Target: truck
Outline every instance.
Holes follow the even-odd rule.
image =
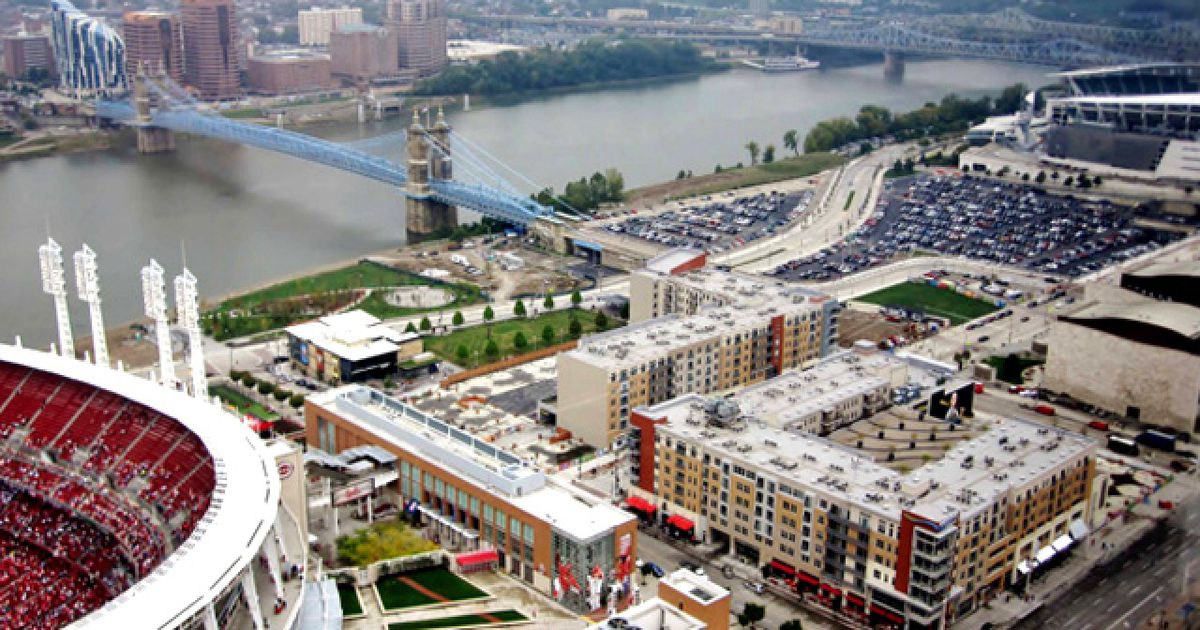
[[[1132,457],[1137,457],[1140,451],[1138,445],[1134,440],[1124,436],[1116,435],[1109,435],[1107,442],[1107,448],[1112,452]]]
[[[1174,452],[1176,444],[1176,437],[1163,432],[1151,429],[1143,432],[1137,436],[1136,440],[1140,444],[1159,450],[1167,452]]]

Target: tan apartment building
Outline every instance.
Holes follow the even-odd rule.
[[[637,494],[652,504],[654,517],[682,536],[726,544],[730,553],[748,559],[789,583],[800,593],[812,593],[827,605],[874,623],[889,623],[911,628],[943,628],[1009,586],[1021,587],[1028,574],[1042,570],[1086,536],[1094,507],[1092,490],[1097,445],[1084,437],[1026,421],[996,420],[990,429],[948,451],[942,459],[905,474],[874,464],[869,455],[820,438],[780,428],[752,414],[721,415],[706,397],[694,394],[635,411],[633,420],[640,428],[642,449],[636,456],[640,469]]]
[[[398,61],[401,69],[415,70],[422,76],[429,76],[441,71],[447,65],[447,16],[445,0],[388,0],[386,25],[398,36],[399,52]]]
[[[239,68],[240,62],[238,23],[234,0],[180,0],[181,29],[184,41],[184,82],[198,92],[200,98],[204,100],[230,100],[238,97],[241,93]]]
[[[447,547],[461,551],[496,550],[499,567],[538,590],[552,596],[577,613],[593,612],[593,605],[614,581],[620,582],[633,571],[637,552],[637,517],[604,501],[557,483],[525,461],[477,435],[455,427],[379,391],[355,384],[308,396],[305,404],[306,442],[332,455],[358,446],[375,445],[397,456],[398,477],[392,489],[407,507],[419,511]],[[604,579],[588,579],[597,569]]]
[[[629,411],[643,405],[652,405],[690,392],[709,393],[760,382],[820,358],[836,348],[838,302],[827,295],[804,288],[705,268],[701,257],[656,258],[647,272],[634,274],[631,284],[631,325],[610,332],[584,337],[575,350],[558,355],[557,423],[592,446],[607,447],[628,431]]]
[[[348,80],[355,83],[383,77],[396,77],[399,71],[398,58],[398,42],[396,34],[383,27],[363,24],[342,26],[331,34],[329,42],[329,51],[332,61],[332,71],[335,77]]]
[[[362,8],[354,8],[344,7],[332,9],[313,8],[298,11],[297,18],[299,44],[305,46],[324,46],[330,44],[331,34],[343,26],[363,24]]]

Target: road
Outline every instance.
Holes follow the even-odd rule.
[[[1112,630],[1138,627],[1152,616],[1163,612],[1165,607],[1182,594],[1200,569],[1200,499],[1194,499],[1179,507],[1166,521],[1107,564],[1098,566],[1057,601],[1015,626],[1019,630],[1039,628],[1071,628],[1077,630]]]
[[[726,578],[721,571],[710,564],[703,563],[708,578],[731,592],[731,612],[735,617],[748,601],[766,606],[766,618],[757,625],[763,628],[777,628],[786,621],[799,618],[807,630],[824,630],[831,627],[823,620],[810,615],[792,602],[771,593],[756,594],[744,587],[742,578]],[[663,568],[668,574],[677,569],[684,560],[697,561],[682,551],[650,535],[644,529],[639,531],[638,542],[639,557],[645,562],[654,562]],[[652,576],[646,576],[646,584],[641,593],[643,602],[657,593],[657,580]],[[737,620],[731,617],[731,626],[735,626]],[[743,570],[754,570],[747,565]]]

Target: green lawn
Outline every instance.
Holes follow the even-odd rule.
[[[204,315],[203,322],[206,332],[221,340],[256,334],[290,325],[351,304],[356,290],[408,286],[437,286],[451,290],[455,300],[446,309],[457,308],[480,301],[481,293],[477,286],[465,283],[444,283],[366,260],[350,266],[284,282],[225,300]],[[358,307],[382,319],[438,310],[393,307],[381,295],[372,293]]]
[[[442,568],[432,568],[382,578],[376,582],[375,587],[385,610],[389,611],[437,603],[442,600],[433,598],[412,588],[398,579],[401,577],[408,578],[427,589],[436,593],[451,601],[459,601],[487,597],[486,593],[447,570]]]
[[[542,329],[548,324],[556,331],[552,344],[562,343],[570,339],[569,326],[571,314],[576,314],[584,333],[595,332],[595,312],[585,309],[556,311],[544,314],[532,319],[514,319],[461,329],[444,336],[430,336],[425,338],[425,349],[445,359],[466,368],[472,368],[502,358],[519,354],[513,341],[518,331],[523,332],[529,344],[522,352],[527,352],[544,346],[542,339]],[[490,327],[490,337],[498,345],[500,352],[496,357],[488,357],[485,352],[489,336]],[[470,354],[469,359],[463,360],[458,357],[457,350],[460,345],[465,346]],[[620,320],[608,317],[608,329],[624,324]]]
[[[860,301],[887,306],[901,306],[923,310],[929,314],[950,318],[952,325],[957,325],[990,313],[998,309],[990,302],[966,297],[951,290],[937,288],[924,283],[905,282],[856,298]]]
[[[996,379],[1018,385],[1024,384],[1020,374],[1030,367],[1044,364],[1044,360],[1028,357],[1018,356],[1017,368],[1015,372],[1010,374],[1005,372],[1004,365],[1006,357],[997,355],[986,358],[984,362],[996,370]]]
[[[674,193],[672,197],[677,198],[708,194],[810,176],[841,165],[845,163],[845,158],[831,153],[819,152],[784,158],[768,164],[761,164],[749,167],[725,169],[722,173],[723,177],[710,182],[698,178],[697,185],[681,192]]]
[[[273,422],[277,420],[279,416],[265,408],[259,403],[251,399],[240,392],[226,385],[217,385],[210,388],[209,393],[218,397],[224,402],[237,408],[240,413],[252,415],[260,419]]]
[[[436,628],[461,628],[493,625],[497,623],[519,622],[528,620],[525,616],[514,610],[510,609],[485,613],[485,615],[463,615],[417,621],[392,623],[388,625],[388,630],[416,630]]]
[[[265,114],[261,108],[247,108],[243,109],[229,110],[222,112],[222,115],[227,118],[236,119],[263,118]]]
[[[348,584],[338,584],[337,586],[342,609],[343,613],[343,617],[351,617],[363,614],[362,604],[356,588],[352,585]]]

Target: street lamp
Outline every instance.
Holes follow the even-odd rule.
[[[141,269],[145,315],[154,320],[159,359],[159,368],[162,385],[173,388],[175,384],[174,364],[166,304],[166,291],[163,268],[152,258],[149,264]]]
[[[74,358],[74,349],[72,332],[69,319],[69,314],[66,298],[65,277],[60,246],[50,237],[46,244],[39,246],[39,252],[43,291],[54,298],[60,356]]]
[[[89,311],[93,341],[94,364],[101,366],[108,367],[109,361],[106,338],[106,332],[103,322],[98,274],[98,267],[96,261],[96,254],[88,245],[84,244],[81,249],[74,254],[77,293],[79,298],[89,305]]]

